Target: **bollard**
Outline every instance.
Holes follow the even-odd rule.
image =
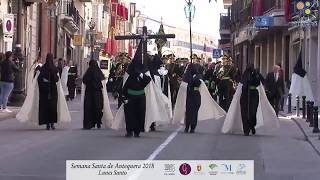
[[[310,111],[310,101],[307,101],[307,107],[306,112],[307,110],[306,114],[307,114],[306,122],[310,122],[310,116],[311,118]]]
[[[304,120],[306,117],[306,96],[302,96],[302,114]]]
[[[300,99],[298,95],[296,98],[297,103],[296,101],[296,116],[299,117],[300,115]]]
[[[291,104],[292,97],[292,94],[289,93],[288,96],[288,114],[293,112],[291,110],[291,106],[292,102]]]
[[[313,133],[319,133],[320,131],[318,125],[318,108],[316,105],[314,108],[313,114],[314,112],[313,116],[314,114],[313,119],[313,125],[314,129],[313,127]]]
[[[313,117],[314,119],[313,111],[314,103],[312,100],[310,103],[310,116],[309,123],[310,121],[309,127],[313,127]]]

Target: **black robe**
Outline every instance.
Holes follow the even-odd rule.
[[[75,66],[71,66],[68,72],[68,78],[67,85],[69,93],[68,98],[72,99],[71,100],[75,98],[76,83],[77,73],[77,67]]]
[[[144,74],[142,78],[139,75],[139,73],[134,73],[130,75],[129,76],[123,87],[123,96],[126,101],[127,99],[127,103],[123,105],[125,106],[124,107],[126,126],[127,133],[132,134],[133,132],[138,135],[139,135],[139,133],[144,131],[145,118],[146,108],[146,97],[144,92],[144,88],[148,85],[151,80],[152,79]],[[135,92],[142,92],[135,95],[134,96]]]
[[[187,88],[186,108],[186,114],[185,121],[186,129],[189,129],[191,126],[191,130],[193,130],[196,128],[198,120],[198,112],[200,108],[201,104],[201,100],[200,89],[199,90],[201,83],[199,76],[198,74],[197,76],[193,77],[189,81]]]
[[[83,78],[83,82],[86,86],[85,94],[84,99],[84,113],[83,128],[86,129],[90,129],[96,126],[97,124],[98,128],[102,123],[103,111],[104,101],[102,91],[103,86],[101,81],[105,78],[99,67],[89,67]]]
[[[254,129],[257,123],[256,115],[258,106],[259,104],[259,94],[257,88],[262,80],[260,74],[253,70],[246,70],[243,75],[242,78],[241,83],[243,84],[242,91],[240,99],[241,112],[241,116],[242,120],[244,133],[246,134],[250,133],[250,130]]]
[[[38,77],[39,93],[39,125],[47,124],[52,123],[57,123],[57,104],[58,96],[57,87],[56,83],[57,83],[59,79],[58,74],[58,69],[54,68],[50,70],[45,67],[47,66],[43,66],[40,70],[40,73]]]

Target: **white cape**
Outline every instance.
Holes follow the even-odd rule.
[[[279,125],[279,121],[273,108],[269,102],[266,95],[263,85],[261,85],[257,87],[259,94],[259,104],[257,110],[256,119],[257,117],[257,123],[256,128],[264,127],[269,128],[277,128],[281,125]],[[242,120],[241,115],[240,99],[242,92],[242,86],[244,86],[240,83],[237,88],[236,92],[233,97],[232,101],[222,128],[222,133],[238,133],[243,132]]]
[[[166,105],[167,112],[169,115],[169,116],[171,120],[173,116],[172,107],[171,97],[170,88],[170,84],[168,84],[168,97],[164,94],[161,87],[162,87],[161,84],[161,77],[156,75],[154,76],[155,80],[155,84],[157,88],[158,93],[161,93],[162,95],[163,100],[165,103],[165,107]]]
[[[39,126],[39,89],[38,82],[37,80],[40,73],[41,72],[37,72],[37,73],[31,84],[30,88],[29,93],[26,98],[24,103],[19,112],[16,116],[17,120],[23,123],[26,123],[36,127]],[[68,109],[67,103],[64,96],[63,91],[60,80],[57,83],[58,100],[57,103],[57,118],[58,126],[62,126],[67,124],[66,123],[71,123],[71,117],[70,113]]]
[[[215,101],[211,96],[204,82],[201,80],[200,90],[201,98],[201,103],[200,108],[198,112],[198,121],[208,120],[219,119],[223,117],[226,113]],[[186,103],[187,93],[187,88],[188,84],[185,82],[181,82],[177,97],[175,108],[174,107],[173,123],[176,124],[180,123],[183,124],[185,123]]]
[[[106,88],[106,80],[104,80],[102,81],[103,89],[102,87],[103,101],[103,111],[102,124],[104,124],[105,128],[111,128],[113,120],[113,115],[111,110],[108,96]],[[84,105],[85,91],[86,87],[85,84],[82,83],[81,95],[81,99],[80,114],[81,120],[85,119],[84,118]]]
[[[291,93],[292,97],[291,104],[292,106],[296,106],[296,97],[299,96],[300,98],[300,103],[302,100],[302,96],[306,96],[306,101],[314,101],[314,98],[309,80],[306,74],[302,79],[302,77],[294,73],[292,75],[292,79],[290,88],[289,93]],[[302,103],[299,104],[302,105]]]
[[[168,109],[167,111],[166,103],[163,99],[163,94],[159,88],[158,89],[152,80],[151,80],[149,84],[145,87],[146,103],[145,124],[144,126],[145,132],[149,132],[150,126],[155,121],[157,125],[165,125],[169,124],[171,119],[169,116]],[[112,129],[118,130],[121,129],[125,129],[125,119],[124,108],[124,104],[122,104],[116,114],[114,121],[112,125]],[[128,78],[128,74],[126,73],[124,77],[123,84],[123,86]],[[149,76],[151,76],[149,72],[145,73]]]
[[[61,82],[63,90],[65,96],[69,95],[69,93],[67,85],[68,78],[68,74],[70,67],[66,66],[65,66],[62,71],[61,76]]]

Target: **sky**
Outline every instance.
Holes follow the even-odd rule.
[[[130,0],[137,3],[137,10],[141,10],[143,14],[147,15],[149,17],[154,19],[159,20],[163,17],[163,23],[177,27],[187,29],[189,29],[188,19],[185,18],[184,8],[186,4],[186,0]],[[216,2],[213,0],[209,5],[209,0],[194,0],[193,3],[196,8],[194,20],[192,22],[192,31],[199,33],[206,34],[211,36],[215,38],[219,38],[219,21],[220,13],[223,12],[223,0],[219,0]]]

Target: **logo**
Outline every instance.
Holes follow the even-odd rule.
[[[317,17],[318,19],[319,13],[319,2],[316,0],[301,0],[292,3],[293,7],[291,7],[293,12],[292,15],[294,19],[294,20],[289,23],[291,26],[306,27],[311,27],[318,26]]]
[[[179,170],[182,175],[186,175],[190,174],[191,170],[191,166],[189,164],[185,163],[181,165],[180,166]]]
[[[244,164],[239,164],[237,168],[236,174],[239,175],[246,175],[246,165]]]
[[[217,168],[218,170],[218,165],[216,164],[209,164],[209,170],[210,168],[209,175],[217,175],[218,173]]]
[[[197,170],[198,172],[202,171],[202,166],[201,165],[197,165]]]
[[[222,170],[222,172],[220,173],[225,174],[233,174],[235,173],[231,170],[234,170],[232,169],[232,165],[230,164],[221,164]]]
[[[175,164],[165,164],[164,167],[164,175],[175,175]]]

